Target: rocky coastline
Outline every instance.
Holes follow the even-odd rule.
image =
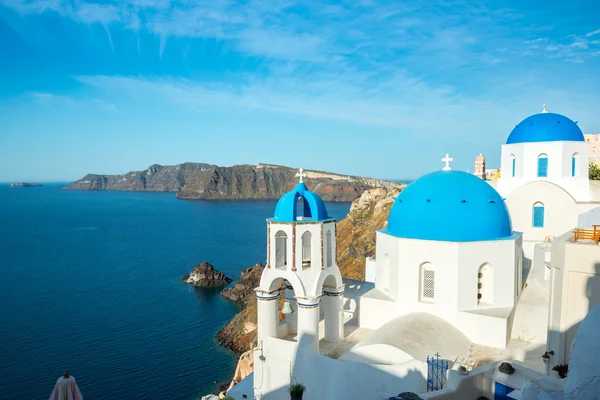
[[[89,174],[67,186],[64,190],[102,191],[106,190],[123,191],[145,191],[174,192],[179,199],[201,199],[205,200],[220,199],[277,199],[296,185],[298,181],[296,175],[297,169],[290,167],[266,164],[248,165],[239,165],[224,167],[201,163],[182,163],[184,164],[166,166],[155,164],[142,171],[134,171],[120,175]],[[317,171],[304,171],[311,183],[311,189],[321,196],[324,201],[349,202],[359,197],[363,191],[375,188],[400,188],[401,184],[382,180]]]
[[[232,282],[232,279],[225,276],[224,273],[214,269],[213,265],[205,261],[203,261],[194,267],[189,274],[183,275],[182,282],[191,284],[196,287],[220,287],[225,286]]]

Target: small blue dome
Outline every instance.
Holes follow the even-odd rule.
[[[319,195],[308,190],[307,186],[301,182],[296,185],[293,190],[284,194],[277,203],[273,220],[281,222],[292,222],[305,220],[318,221],[328,220],[329,218],[325,204]],[[302,198],[303,211],[298,216],[298,199]]]
[[[519,123],[512,131],[508,137],[506,144],[510,144],[534,142],[567,141],[585,141],[583,133],[576,123],[570,119],[560,114],[544,112],[530,116]]]
[[[466,172],[456,171],[439,171],[424,176],[408,185],[395,200],[388,218],[388,227],[384,232],[397,237],[427,240],[462,242],[494,240],[510,237],[513,233],[509,213],[504,202],[496,190],[483,180]]]

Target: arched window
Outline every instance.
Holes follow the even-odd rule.
[[[333,254],[332,235],[331,230],[328,230],[326,236],[326,254],[327,252],[326,265],[327,267],[331,267],[333,264]]]
[[[275,256],[276,262],[276,268],[285,268],[287,264],[287,235],[282,231],[278,231],[275,236],[275,246],[276,258]]]
[[[535,227],[540,228],[544,227],[544,218],[545,208],[543,204],[544,203],[538,202],[533,205],[533,217],[532,226]]]
[[[545,154],[541,154],[538,158],[538,171],[537,176],[540,177],[547,177],[548,175],[548,156]]]
[[[435,270],[432,264],[428,262],[426,262],[420,265],[420,301],[430,302],[434,302],[435,298]]]
[[[572,156],[571,171],[572,177],[575,177],[579,175],[577,170],[578,164],[579,153],[574,153]]]
[[[479,268],[478,272],[477,303],[478,305],[489,304],[493,304],[493,270],[490,264],[486,263]]]
[[[386,253],[384,256],[383,270],[382,279],[382,287],[384,291],[388,292],[390,291],[391,273],[390,256]]]
[[[511,176],[514,177],[515,177],[516,171],[516,159],[514,155],[515,154],[511,154]]]
[[[310,220],[311,218],[311,212],[310,207],[308,203],[304,197],[300,196],[299,195],[296,201],[296,212],[295,219],[298,221],[306,220]]]
[[[311,265],[311,245],[312,237],[311,232],[307,231],[302,235],[301,239],[302,243],[302,267],[305,268],[309,268]]]

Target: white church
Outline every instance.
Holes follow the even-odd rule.
[[[254,371],[226,393],[234,399],[290,399],[289,384],[302,383],[306,388],[302,399],[402,399],[402,393],[414,393],[422,399],[600,399],[600,357],[592,357],[600,344],[600,308],[591,309],[600,303],[600,231],[594,222],[600,223],[600,200],[588,178],[588,146],[577,124],[565,116],[548,112],[544,111],[527,118],[515,126],[501,150],[501,178],[491,183],[466,172],[452,170],[447,155],[443,169],[426,175],[409,184],[395,199],[386,226],[376,235],[376,257],[365,262],[366,282],[343,280],[336,262],[336,221],[329,217],[324,201],[302,181],[306,175],[300,170],[298,184],[278,201],[273,217],[267,220],[267,261],[259,287],[255,289],[258,306],[258,344],[252,351]],[[557,376],[569,365],[566,379]]]

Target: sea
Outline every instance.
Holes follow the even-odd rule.
[[[242,269],[266,260],[266,218],[272,216],[277,201],[189,201],[177,199],[174,193],[64,191],[65,184],[47,184],[40,188],[14,188],[0,184],[0,400],[35,400],[48,398],[57,380],[67,368],[76,379],[85,400],[195,400],[216,389],[218,381],[230,381],[236,365],[236,355],[218,346],[214,335],[239,309],[220,295],[220,289],[197,289],[181,282],[181,277],[204,259],[235,280]],[[350,203],[327,203],[329,215],[340,220],[349,212]]]

